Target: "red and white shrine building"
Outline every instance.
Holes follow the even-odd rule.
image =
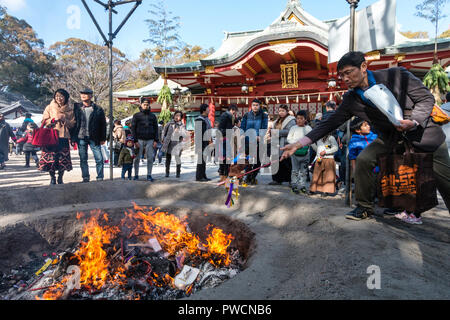
[[[191,111],[196,111],[201,103],[207,103],[215,107],[216,116],[230,104],[237,104],[240,116],[248,111],[252,99],[258,98],[264,102],[270,114],[276,114],[277,105],[288,104],[293,111],[306,110],[313,116],[318,112],[322,112],[322,105],[329,100],[339,101],[346,89],[345,85],[337,77],[336,63],[328,64],[328,32],[331,21],[320,21],[303,10],[299,1],[289,0],[286,8],[274,22],[263,30],[226,33],[221,47],[214,53],[205,59],[181,65],[155,68],[156,72],[190,91],[192,99]],[[395,44],[381,50],[368,53],[369,69],[373,70],[397,66],[404,66],[419,77],[423,77],[432,64],[433,59],[434,41],[423,41],[407,39],[397,32]],[[445,68],[450,65],[450,37],[438,41],[438,61]],[[119,100],[132,100],[137,97],[123,97]],[[153,111],[158,112],[158,104],[154,104]]]

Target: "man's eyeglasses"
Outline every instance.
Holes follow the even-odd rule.
[[[348,69],[342,72],[338,72],[338,77],[342,79],[343,78],[346,76],[348,76],[354,72],[355,71],[359,69],[359,68],[354,67],[350,69]]]

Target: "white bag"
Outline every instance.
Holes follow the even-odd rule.
[[[386,86],[382,84],[376,84],[364,92],[364,96],[374,104],[382,113],[388,117],[388,118],[394,125],[399,126],[400,124],[400,120],[403,120],[403,113],[401,108],[397,100]]]

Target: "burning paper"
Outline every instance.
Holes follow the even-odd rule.
[[[175,281],[174,283],[177,288],[181,290],[185,290],[184,289],[195,281],[200,271],[199,269],[195,268],[185,265],[180,273],[175,277]]]

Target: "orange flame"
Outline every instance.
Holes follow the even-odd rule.
[[[134,210],[128,210],[121,222],[121,227],[126,227],[129,232],[128,238],[136,236],[145,241],[152,237],[157,238],[164,251],[173,256],[182,250],[187,254],[207,258],[214,266],[229,265],[231,261],[227,250],[234,238],[231,234],[226,234],[221,229],[208,225],[206,230],[212,229],[206,240],[206,244],[202,244],[198,236],[188,230],[186,221],[166,212],[160,212],[158,208],[153,208],[140,207],[134,204]],[[119,286],[125,278],[125,268],[119,266],[112,270],[108,256],[104,249],[118,234],[120,230],[118,226],[102,226],[100,221],[109,222],[108,215],[100,210],[93,210],[88,221],[84,222],[83,233],[83,240],[80,247],[75,254],[80,260],[80,284],[88,288],[101,289],[107,281]],[[71,276],[66,276],[61,282],[46,291],[42,298],[36,297],[36,299],[43,299],[54,300],[62,297],[66,289],[66,283]],[[158,281],[147,280],[158,286],[167,285],[173,286],[174,279],[167,275],[158,275],[153,272],[153,278]],[[83,213],[77,213],[77,219],[85,218]]]
[[[92,286],[99,289],[104,285],[110,273],[108,269],[109,263],[107,258],[107,254],[103,249],[104,245],[110,243],[113,238],[119,231],[119,227],[100,226],[98,221],[102,212],[98,210],[92,212],[92,215],[88,222],[84,224],[84,230],[83,237],[87,238],[87,242],[81,242],[81,246],[75,254],[80,260],[80,283],[86,285]],[[108,216],[103,213],[102,218],[106,221],[108,221]]]

